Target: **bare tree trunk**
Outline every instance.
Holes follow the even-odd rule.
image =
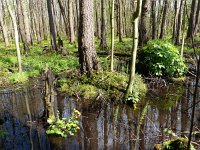
[[[123,32],[122,23],[123,25],[122,16],[122,0],[118,0],[118,14],[119,18],[118,16],[119,26],[119,32],[118,30],[119,34],[119,42],[123,42],[122,38],[123,36]]]
[[[137,2],[137,6],[136,10],[133,14],[133,45],[131,55],[131,66],[130,71],[129,80],[127,88],[127,92],[125,97],[128,98],[129,95],[132,94],[133,90],[133,85],[135,77],[135,69],[137,52],[138,44],[138,40],[139,34],[138,36],[139,32],[138,31],[139,17],[141,13],[142,1],[143,0],[138,0]]]
[[[8,37],[8,31],[7,26],[5,20],[5,11],[3,10],[5,10],[3,2],[1,0],[0,5],[0,26],[2,29],[3,38],[6,46],[7,47],[11,46],[10,45]]]
[[[29,46],[32,42],[31,39],[30,29],[30,26],[28,17],[27,2],[26,0],[20,0],[21,7],[22,11],[21,9],[22,12],[24,25],[25,36],[26,38],[26,42]]]
[[[148,11],[148,0],[142,0],[142,6],[141,19],[140,28],[139,33],[140,31],[139,36],[140,34],[139,39],[140,37],[139,41],[141,46],[142,44],[142,46],[147,43],[148,39],[147,27]]]
[[[198,30],[199,28],[200,30],[199,26],[200,20],[200,1],[198,1],[198,6],[197,7],[196,14],[195,25],[194,34],[196,34]]]
[[[174,5],[174,12],[175,10],[174,17],[173,30],[173,36],[172,37],[174,42],[176,39],[176,37],[177,33],[176,35],[177,31],[177,21],[178,17],[177,19],[178,13],[178,4],[177,0],[175,0]]]
[[[106,35],[106,1],[105,0],[101,0],[101,18],[102,16],[101,25],[101,41],[100,45],[103,50],[107,48]]]
[[[156,39],[157,35],[156,37],[157,33],[155,32],[157,31],[156,27],[157,29],[156,18],[156,0],[152,0],[151,6],[152,8],[152,39]]]
[[[179,10],[178,18],[177,27],[175,41],[176,44],[180,44],[181,38],[180,39],[182,27],[182,20],[183,6],[183,0],[181,0]]]
[[[6,1],[6,3],[10,16],[11,17],[14,28],[15,34],[15,42],[17,51],[17,55],[18,63],[19,71],[21,74],[22,70],[21,57],[20,49],[19,40],[18,30],[17,27],[17,23],[16,18],[13,12],[12,12],[10,4],[8,0],[4,0]]]
[[[192,0],[191,10],[190,14],[190,18],[188,23],[188,27],[187,38],[192,38],[194,36],[195,22],[195,16],[196,4],[196,0]]]
[[[51,46],[53,50],[57,50],[56,37],[55,29],[53,16],[52,9],[52,3],[51,5],[52,0],[47,0],[47,4],[49,19],[50,31],[51,45]]]
[[[19,32],[20,32],[23,45],[24,49],[24,51],[27,55],[27,53],[29,49],[29,45],[26,39],[26,34],[24,29],[25,29],[24,19],[23,16],[24,18],[23,13],[22,6],[20,0],[18,0],[17,2],[16,0],[17,8],[17,14],[18,18]]]
[[[63,17],[64,25],[65,23],[65,28],[66,36],[69,36],[68,26],[67,15],[64,8],[61,0],[58,0],[59,5],[61,13]]]
[[[97,56],[94,44],[94,36],[93,17],[93,0],[79,0],[80,8],[79,32],[78,41],[79,60],[80,64],[80,70],[82,74],[86,74],[91,77],[93,69],[94,70],[98,70],[98,65]]]
[[[73,1],[72,0],[68,0],[68,4],[69,16],[69,20],[70,34],[70,41],[72,44],[75,40],[74,27],[73,10],[73,8],[72,4],[73,6]]]
[[[99,38],[101,38],[101,31],[100,26],[99,15],[98,10],[99,6],[99,2],[96,0],[95,1],[95,15],[96,19],[95,17],[96,21],[96,36]],[[97,2],[98,2],[98,3],[97,4]]]
[[[111,14],[111,72],[115,71],[114,70],[114,14],[115,0],[112,0],[112,5],[111,9],[112,7]]]
[[[161,28],[160,39],[163,39],[165,33],[166,23],[167,12],[168,6],[168,0],[165,0],[164,8],[162,20]]]

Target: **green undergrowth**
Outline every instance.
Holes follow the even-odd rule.
[[[161,144],[155,144],[154,149],[157,150],[185,150],[187,149],[188,139],[183,137],[175,137],[177,138],[173,138],[164,142]],[[194,146],[191,144],[190,149],[191,150],[196,150]]]
[[[69,44],[66,40],[64,43],[65,47],[68,51],[68,55],[67,56],[63,56],[58,52],[51,52],[48,48],[48,41],[42,41],[42,43],[38,44],[34,43],[34,45],[30,47],[30,51],[26,55],[22,53],[22,66],[23,72],[21,73],[18,72],[18,63],[16,55],[16,51],[13,44],[9,48],[5,48],[4,46],[0,44],[0,48],[2,49],[0,52],[0,77],[1,75],[0,82],[0,86],[11,84],[24,83],[28,82],[30,78],[39,76],[44,71],[46,64],[48,65],[50,69],[55,73],[53,74],[58,74],[62,72],[64,72],[69,69],[75,69],[79,67],[78,58],[73,55],[72,55],[76,48],[76,43],[74,44]],[[44,50],[45,45],[49,51],[44,51]]]
[[[77,133],[80,128],[79,126],[80,122],[79,124],[79,119],[81,115],[81,114],[78,110],[74,109],[71,117],[69,118],[61,118],[53,116],[50,116],[47,120],[47,121],[49,125],[46,131],[47,134],[50,135],[61,136],[59,137],[66,138],[69,134],[69,136],[73,136]]]
[[[116,101],[122,101],[127,85],[128,80],[128,76],[125,74],[114,72],[108,72],[106,71],[102,72],[94,73],[92,77],[89,78],[85,75],[80,76],[79,74],[74,71],[67,73],[67,76],[64,77],[58,80],[57,85],[59,87],[59,91],[64,92],[65,92],[70,96],[76,96],[85,99],[92,99],[97,98],[102,96],[104,97],[108,97]],[[134,85],[134,97],[133,99],[137,101],[139,100],[141,96],[143,96],[146,91],[146,87],[141,77],[142,76],[136,75],[136,77]]]

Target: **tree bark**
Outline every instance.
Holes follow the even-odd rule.
[[[142,46],[147,43],[148,39],[147,25],[148,13],[148,0],[142,0],[142,9],[141,16],[140,31],[139,29],[140,35],[139,33],[140,37],[139,35],[140,40],[139,38],[140,45],[142,45]]]
[[[199,28],[200,30],[199,26],[200,20],[200,1],[198,1],[198,6],[197,7],[196,14],[195,25],[194,34],[196,34],[198,30]]]
[[[68,7],[69,13],[68,11],[69,17],[69,23],[70,31],[69,29],[70,33],[70,41],[72,44],[75,40],[74,26],[73,11],[73,1],[72,0],[68,0]]]
[[[106,1],[105,0],[101,0],[101,14],[102,18],[101,23],[101,41],[100,45],[103,50],[107,48],[106,35]]]
[[[152,7],[151,11],[152,9],[152,39],[156,39],[157,36],[155,35],[157,35],[156,30],[157,32],[156,26],[157,28],[156,21],[156,0],[152,0],[151,7]]]
[[[180,4],[178,17],[177,28],[176,32],[175,41],[176,44],[180,44],[181,38],[180,38],[182,27],[182,20],[183,6],[183,1],[185,0],[181,0]]]
[[[6,3],[9,13],[10,16],[13,24],[15,35],[15,43],[17,51],[17,55],[18,63],[19,71],[21,74],[22,70],[21,57],[20,48],[19,41],[19,37],[18,33],[17,24],[16,17],[11,9],[11,8],[10,4],[8,0],[4,0],[6,1]]]
[[[191,10],[190,14],[190,18],[188,24],[188,25],[187,40],[188,38],[192,38],[194,36],[195,22],[195,16],[196,4],[196,0],[192,0]]]
[[[129,80],[127,88],[126,96],[124,97],[128,98],[129,95],[132,94],[133,90],[133,85],[135,77],[136,59],[137,54],[138,42],[139,33],[138,31],[139,17],[141,13],[142,1],[143,0],[138,0],[137,2],[137,6],[136,10],[133,14],[133,45],[131,55],[131,66],[130,71]]]
[[[178,17],[177,19],[178,13],[178,4],[177,0],[175,0],[174,5],[174,12],[175,10],[174,17],[173,30],[173,36],[172,37],[174,42],[176,39],[176,35],[178,27],[177,29],[177,23]]]
[[[78,44],[79,58],[80,68],[81,74],[86,74],[91,77],[93,69],[94,70],[98,70],[98,65],[97,56],[94,44],[94,36],[93,17],[93,0],[79,0],[80,17],[79,24],[79,29]]]
[[[65,8],[64,8],[61,0],[58,0],[58,2],[62,16],[63,16],[63,22],[64,20],[65,28],[66,36],[69,36],[68,26],[67,15],[65,11]]]
[[[52,10],[52,3],[51,5],[52,0],[47,0],[47,4],[49,19],[50,31],[51,45],[51,46],[53,50],[57,50],[56,37],[55,28],[53,15]]]
[[[123,42],[122,38],[123,36],[123,30],[122,26],[123,22],[122,17],[122,0],[118,0],[118,17],[119,15],[118,19],[119,23],[118,22],[119,26],[118,28],[120,29],[118,29],[119,31],[118,30],[119,34],[119,42]]]
[[[3,2],[1,0],[0,4],[0,8],[1,6],[0,11],[0,26],[2,29],[2,33],[6,48],[7,47],[11,46],[10,45],[8,37],[8,31],[7,26],[5,20],[5,13],[4,8],[5,10]]]
[[[111,14],[111,72],[115,71],[114,70],[114,12],[115,0],[112,0],[112,5],[111,9],[112,7]]]
[[[160,39],[163,39],[164,37],[166,25],[167,9],[168,9],[168,0],[165,0],[165,2],[163,14],[161,28]]]

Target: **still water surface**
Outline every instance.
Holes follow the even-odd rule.
[[[82,114],[80,121],[80,125],[81,129],[72,140],[69,136],[65,139],[51,137],[47,137],[45,133],[45,127],[43,120],[39,119],[43,114],[44,109],[43,96],[43,90],[37,87],[18,90],[8,89],[1,90],[0,95],[0,116],[4,121],[0,128],[8,133],[5,137],[1,138],[0,149],[13,150],[28,150],[32,149],[37,150],[49,150],[53,149],[58,150],[76,150],[80,149],[93,150],[113,149],[118,150],[147,150],[152,149],[155,143],[160,143],[171,137],[169,134],[164,132],[166,128],[170,129],[179,136],[187,135],[190,125],[189,121],[191,114],[192,93],[194,88],[194,84],[193,81],[188,81],[184,87],[175,85],[171,85],[166,87],[155,84],[151,84],[150,89],[146,97],[142,101],[142,103],[134,108],[126,105],[116,105],[111,102],[107,103],[104,99],[103,102],[90,102],[88,103],[74,98],[70,98],[63,94],[55,94],[56,101],[55,110],[60,112],[61,117],[70,117],[74,108],[78,109]],[[200,103],[196,104],[195,125],[194,130],[198,133],[191,139],[200,145]]]

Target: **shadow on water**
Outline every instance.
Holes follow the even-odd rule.
[[[169,138],[171,136],[163,131],[165,128],[169,128],[179,136],[187,135],[190,125],[189,119],[191,114],[192,94],[191,94],[194,88],[194,81],[188,81],[186,87],[172,85],[165,87],[155,86],[153,83],[148,94],[141,104],[134,109],[125,105],[116,105],[112,103],[103,103],[92,105],[82,101],[71,98],[69,98],[63,94],[59,94],[55,95],[55,110],[60,112],[60,117],[70,117],[74,108],[78,109],[82,114],[80,121],[80,130],[73,139],[68,138],[64,139],[46,136],[44,127],[45,125],[44,121],[40,119],[43,114],[44,108],[44,97],[43,90],[39,88],[20,90],[2,90],[0,93],[0,110],[0,115],[4,122],[1,126],[2,130],[7,132],[7,135],[1,139],[1,149],[6,149],[11,150],[15,149],[19,150],[40,149],[44,150],[53,149],[61,150],[62,149],[72,150],[81,149],[128,149],[126,150],[139,149],[144,150],[152,149],[155,143],[160,143]],[[200,139],[200,102],[196,106],[195,125],[194,129],[198,133],[192,137],[194,142],[198,143]]]

